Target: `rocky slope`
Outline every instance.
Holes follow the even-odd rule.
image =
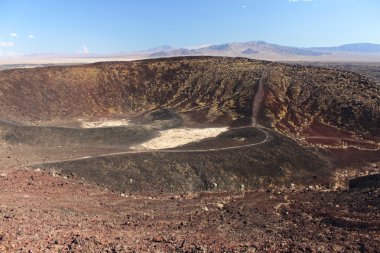
[[[54,67],[6,70],[0,72],[0,117],[18,121],[26,121],[64,119],[79,117],[122,114],[127,115],[138,115],[159,108],[170,107],[184,114],[191,121],[201,123],[217,123],[225,125],[238,125],[249,124],[251,120],[253,99],[263,76],[264,97],[259,119],[261,124],[274,127],[284,132],[297,134],[302,133],[309,127],[320,123],[370,136],[379,136],[380,124],[380,87],[365,77],[351,72],[312,67],[296,66],[244,59],[201,57],[188,57],[126,62],[116,62],[100,63],[78,66]]]
[[[380,243],[379,202],[380,188],[357,191],[340,190],[336,191],[315,185],[307,187],[295,184],[282,188],[269,188],[265,191],[210,192],[177,194],[158,193],[152,194],[118,194],[85,182],[57,176],[52,176],[45,172],[20,170],[0,176],[0,182],[2,186],[0,213],[0,252],[197,252],[377,252]]]
[[[302,132],[307,128],[319,123],[325,124],[342,129],[361,133],[379,137],[380,129],[380,87],[365,77],[358,74],[345,71],[339,71],[321,68],[281,65],[283,64],[273,64],[267,82],[269,86],[266,93],[265,104],[265,109],[262,115],[268,119],[271,124],[286,131]]]

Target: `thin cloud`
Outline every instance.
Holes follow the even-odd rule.
[[[242,8],[247,8],[247,6],[246,5],[242,5]]]
[[[200,45],[192,45],[184,47],[185,49],[192,50],[198,49],[206,47],[211,46],[211,44],[202,44]]]
[[[28,35],[29,40],[30,39],[34,39],[36,37],[33,35]]]
[[[84,47],[80,50],[77,50],[77,53],[80,54],[89,54],[90,53],[88,47],[85,45],[82,46]]]
[[[82,53],[85,54],[89,54],[89,51],[86,45],[84,45],[83,48]]]
[[[14,45],[14,43],[12,42],[4,42],[0,41],[0,47],[13,47]]]
[[[9,36],[14,37],[18,37],[18,34],[16,33],[10,33]]]

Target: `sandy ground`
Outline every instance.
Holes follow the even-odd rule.
[[[82,64],[98,62],[103,61],[101,62],[108,61],[130,61],[143,59],[147,57],[143,55],[129,55],[127,56],[120,56],[110,57],[106,56],[102,57],[90,57],[82,56],[84,57],[70,56],[64,56],[58,57],[54,56],[28,57],[12,57],[10,58],[0,57],[0,70],[3,69],[18,67],[22,68],[26,68],[37,67],[40,65],[55,65],[78,64]],[[19,66],[8,66],[10,65],[21,65]],[[36,64],[37,66],[32,66]]]
[[[161,131],[159,136],[148,141],[138,146],[132,147],[135,149],[163,149],[172,148],[187,144],[192,142],[196,142],[204,139],[209,138],[215,137],[222,133],[227,131],[229,129],[226,127],[222,127],[220,128],[181,128],[165,130]]]
[[[130,121],[126,119],[119,119],[115,120],[105,119],[106,120],[94,121],[87,121],[79,120],[82,128],[96,128],[107,127],[122,126],[126,126],[130,124]]]

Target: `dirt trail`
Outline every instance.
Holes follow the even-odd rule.
[[[96,157],[98,158],[103,157],[108,157],[122,155],[132,154],[151,153],[203,153],[214,152],[239,149],[251,147],[264,144],[270,140],[270,136],[268,132],[262,128],[257,127],[257,130],[261,132],[265,135],[264,139],[258,142],[253,143],[244,145],[228,147],[217,148],[199,149],[188,149],[184,150],[178,149],[165,149],[147,150],[133,151],[129,151],[113,153],[109,153],[101,155],[91,156],[86,156],[72,159],[52,161],[47,162],[42,164],[51,164],[61,162],[77,161],[86,159],[90,159]],[[30,167],[41,165],[39,162],[35,164],[31,164],[25,167],[31,166]],[[247,128],[246,126],[244,127],[230,128],[235,129]]]
[[[363,148],[353,144],[349,145],[347,143],[347,147],[351,147],[362,150],[375,151],[380,149],[380,143],[372,141],[358,139],[350,138],[338,137],[318,136],[307,136],[309,137],[305,137],[305,138],[308,142],[312,140],[331,140],[340,141],[355,142],[359,144],[365,145],[369,145],[376,146],[373,148]]]
[[[251,147],[263,144],[269,141],[269,132],[261,128],[257,128],[259,132],[263,133],[263,140],[257,140],[253,143],[243,143],[238,146],[231,146],[202,148],[180,149],[173,148],[173,149],[166,148],[158,149],[136,150],[117,150],[118,146],[116,142],[115,145],[110,142],[105,146],[101,143],[97,144],[95,139],[94,147],[101,146],[104,151],[104,153],[93,152],[88,154],[83,152],[81,156],[74,158],[75,155],[69,155],[72,157],[47,159],[48,155],[40,161],[30,161],[30,163],[25,163],[29,166],[38,165],[48,163],[53,163],[69,161],[75,161],[97,157],[105,157],[119,155],[147,153],[201,153],[223,151],[230,150],[234,150]],[[82,137],[82,129],[66,127],[50,127],[40,126],[36,127],[34,125],[32,129],[48,129],[67,131],[75,131],[79,133],[79,137]],[[11,127],[23,127],[28,128],[28,126],[11,121],[0,119],[0,124],[5,125],[5,129]],[[114,128],[110,127],[108,128],[103,128],[83,129],[83,131],[87,131],[89,135],[95,135],[91,130],[101,131]],[[51,148],[57,149],[57,145],[61,150],[65,145],[66,143],[55,143]],[[228,128],[231,130],[250,128],[253,126],[243,126],[241,127]],[[29,139],[34,140],[33,138],[39,138],[39,134],[35,135],[27,136]],[[107,138],[109,141],[111,136],[118,133],[110,132]],[[19,134],[24,132],[24,129],[21,129]],[[114,129],[118,129],[122,130],[123,128],[117,127]],[[95,138],[99,138],[99,136],[95,136]],[[79,148],[78,144],[75,148]],[[136,128],[139,126],[133,126]],[[12,153],[11,157],[13,157]]]
[[[264,94],[264,83],[265,81],[268,77],[268,69],[270,68],[268,68],[264,70],[261,77],[259,81],[259,86],[257,91],[254,97],[252,107],[252,126],[256,127],[259,126],[257,119],[262,105]]]
[[[364,143],[369,144],[375,144],[375,142],[373,141],[364,140],[352,138],[341,137],[337,137],[321,136],[307,136],[304,138],[309,139],[320,139],[337,140],[341,140],[352,141]]]

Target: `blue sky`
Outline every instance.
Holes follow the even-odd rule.
[[[218,44],[239,41],[262,40],[277,44],[306,47],[313,46],[327,46],[361,42],[380,43],[380,0],[374,0],[101,0],[0,0],[0,54],[65,53],[114,53],[135,51],[165,45],[171,45],[177,47],[190,47],[200,45]]]

